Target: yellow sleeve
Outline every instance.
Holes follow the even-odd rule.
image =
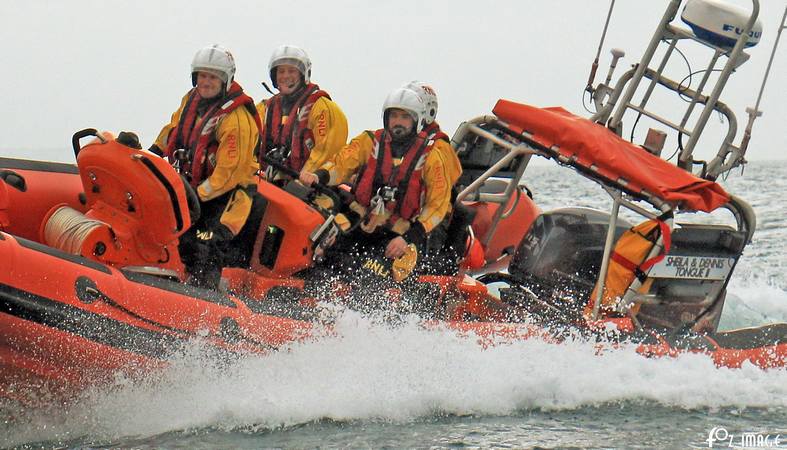
[[[263,126],[265,125],[266,113],[266,105],[267,99],[263,100],[256,104],[256,108],[258,112],[261,122]]]
[[[425,185],[425,194],[421,211],[416,219],[423,225],[424,230],[428,233],[443,220],[451,209],[450,197],[453,184],[451,180],[452,176],[449,172],[452,166],[451,155],[453,151],[449,144],[443,141],[437,141],[427,157],[422,175]]]
[[[346,117],[336,103],[323,97],[316,101],[310,112],[307,127],[312,131],[314,138],[314,146],[307,161],[304,166],[304,170],[312,172],[333,158],[346,144],[348,135],[348,126]]]
[[[462,173],[461,163],[454,148],[448,142],[442,141],[438,141],[435,146],[435,150],[440,150],[446,162],[446,167],[450,188],[452,189],[459,179]]]
[[[168,147],[168,140],[172,130],[176,128],[180,119],[182,112],[184,109],[191,90],[182,99],[179,108],[172,114],[170,122],[162,128],[162,129],[153,143],[163,151]]]
[[[368,159],[373,149],[374,145],[373,139],[369,135],[366,130],[353,139],[339,151],[333,159],[328,161],[319,168],[325,170],[329,173],[330,177],[329,185],[337,185],[349,181],[350,179]]]
[[[217,197],[239,186],[246,186],[255,182],[255,174],[258,168],[254,153],[259,137],[259,133],[255,122],[252,116],[244,107],[240,106],[225,116],[218,124],[215,137],[219,144],[216,154],[216,166],[212,174],[197,187],[198,195],[203,202]]]

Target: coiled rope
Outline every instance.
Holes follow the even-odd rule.
[[[100,227],[105,226],[103,222],[89,218],[78,211],[68,206],[62,206],[51,215],[45,226],[44,233],[44,239],[46,244],[68,253],[77,255],[81,253],[82,247],[85,241],[92,232]]]

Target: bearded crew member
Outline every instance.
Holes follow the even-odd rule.
[[[427,265],[426,270],[433,274],[457,274],[459,260],[464,257],[468,230],[473,218],[472,211],[460,203],[456,204],[455,200],[459,192],[458,181],[462,173],[461,163],[454,149],[450,144],[450,139],[441,129],[436,120],[438,108],[438,101],[435,89],[428,83],[422,81],[412,80],[401,87],[415,91],[425,104],[426,112],[424,119],[424,126],[421,132],[431,139],[444,141],[435,148],[442,153],[451,187],[451,203],[452,209],[443,221],[432,230],[428,242],[428,256],[431,260]]]
[[[256,106],[263,121],[262,153],[282,163],[296,172],[312,172],[334,156],[346,144],[348,132],[347,120],[343,112],[327,93],[311,82],[311,60],[303,49],[289,45],[283,45],[275,50],[269,62],[269,74],[274,87],[280,92]],[[268,180],[285,179],[284,175],[271,168],[267,172]]]
[[[236,69],[233,55],[218,44],[200,49],[193,58],[191,70],[193,88],[183,97],[180,107],[173,113],[170,123],[163,128],[150,150],[168,158],[197,193],[202,215],[180,239],[179,251],[194,284],[215,288],[219,280],[229,242],[241,232],[249,216],[256,187],[256,172],[259,166],[255,155],[261,131],[261,124],[253,101],[233,79]]]
[[[437,146],[437,150],[444,152],[443,157],[445,161],[449,176],[449,181],[452,188],[461,175],[462,171],[461,164],[454,149],[450,144],[450,139],[441,129],[439,125],[436,121],[436,117],[438,109],[437,95],[433,87],[427,83],[419,81],[411,81],[402,86],[402,88],[411,90],[419,96],[424,104],[426,111],[423,120],[423,127],[420,133],[424,134],[429,139],[443,142]]]
[[[409,89],[399,88],[389,94],[383,105],[383,128],[373,132],[365,130],[340,151],[335,159],[325,164],[314,173],[305,173],[301,178],[304,183],[311,184],[318,181],[328,185],[337,185],[349,181],[357,175],[353,188],[355,202],[351,207],[361,218],[361,224],[347,237],[359,247],[372,247],[384,242],[384,257],[395,260],[410,252],[423,253],[430,233],[446,216],[450,210],[452,176],[449,172],[450,162],[446,157],[452,150],[445,140],[436,140],[422,132],[425,122],[426,106],[417,93]]]

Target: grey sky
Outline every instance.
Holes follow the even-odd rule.
[[[124,130],[137,131],[147,147],[190,87],[189,63],[195,51],[206,44],[221,43],[233,52],[238,66],[236,79],[256,101],[268,96],[259,83],[266,79],[269,54],[283,42],[303,46],[313,59],[313,80],[328,91],[348,116],[351,137],[364,129],[381,127],[381,104],[388,91],[411,79],[430,81],[436,89],[440,100],[439,122],[450,135],[461,121],[490,112],[498,97],[541,106],[559,105],[584,116],[581,98],[609,4],[607,0],[498,1],[489,2],[458,0],[424,1],[353,1],[349,0],[268,2],[239,0],[224,2],[200,0],[156,1],[86,0],[52,1],[33,0],[17,1],[2,0],[0,7],[0,39],[4,44],[0,90],[3,131],[0,135],[0,155],[72,162],[69,139],[76,130],[91,127],[117,132]],[[787,158],[787,112],[787,35],[777,53],[761,108],[765,114],[756,124],[748,155],[750,160]],[[639,59],[667,1],[618,0],[601,60],[597,82],[605,77],[611,46],[627,51],[618,68],[618,75]],[[753,106],[786,1],[761,0],[762,43],[750,51],[753,58],[735,73],[722,99],[734,110],[741,130],[746,122],[744,107]],[[715,154],[721,138],[716,138],[707,146],[709,154]],[[675,65],[678,81],[687,71],[686,66]],[[733,0],[736,4],[751,5],[747,0]]]

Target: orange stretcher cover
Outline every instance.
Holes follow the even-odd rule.
[[[621,178],[627,181],[626,192],[638,194],[643,190],[681,209],[710,212],[729,201],[729,196],[719,184],[700,178],[670,163],[623,139],[603,126],[574,115],[560,107],[540,108],[500,99],[492,111],[497,117],[508,124],[510,129],[516,133],[529,132],[537,143],[547,148],[556,147],[561,156],[576,159],[576,164],[588,168],[595,166],[596,173],[614,182]]]

